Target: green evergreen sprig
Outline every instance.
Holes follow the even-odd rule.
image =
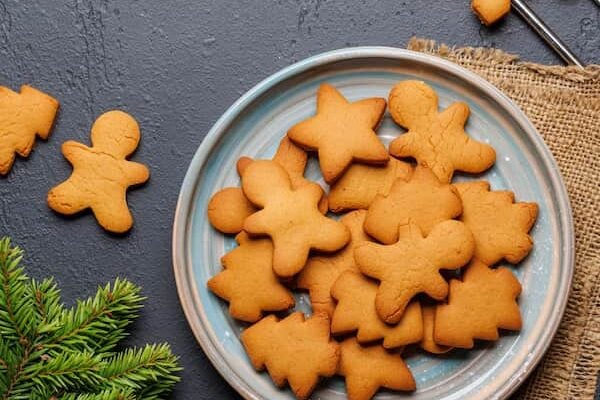
[[[24,253],[17,247],[12,247],[9,238],[1,238],[0,243],[0,400],[158,400],[167,395],[179,378],[175,373],[181,369],[167,344],[156,344],[115,352],[115,347],[127,334],[126,329],[136,317],[144,299],[140,293],[140,288],[126,280],[117,279],[111,284],[99,288],[94,296],[82,301],[78,301],[75,307],[65,308],[60,299],[60,292],[53,279],[45,279],[39,282],[28,277],[20,265]]]

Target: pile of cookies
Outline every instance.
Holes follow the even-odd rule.
[[[515,203],[513,192],[492,190],[486,181],[452,182],[454,172],[481,173],[495,164],[495,149],[472,139],[463,130],[470,111],[465,103],[455,103],[440,113],[436,92],[424,82],[406,80],[394,85],[389,96],[389,111],[394,121],[407,130],[391,143],[388,151],[374,132],[386,111],[386,100],[376,97],[350,103],[334,87],[323,83],[317,93],[317,115],[291,127],[272,160],[239,159],[237,166],[242,188],[226,188],[213,195],[207,208],[210,224],[223,233],[236,235],[238,246],[222,258],[223,270],[207,282],[211,291],[228,302],[232,317],[252,324],[240,336],[255,369],[266,369],[278,387],[288,383],[298,399],[308,398],[321,377],[344,376],[349,399],[370,399],[380,387],[406,391],[416,390],[415,380],[401,357],[404,346],[419,345],[424,351],[439,354],[455,348],[473,348],[475,339],[498,340],[498,329],[520,330],[521,320],[517,299],[522,287],[509,269],[493,266],[501,260],[516,264],[530,252],[533,242],[528,233],[538,215],[536,203]],[[293,289],[308,290],[313,313],[309,318],[296,311],[281,320],[270,312],[285,312],[295,305]],[[317,184],[303,178],[308,152],[317,152],[322,175],[329,186],[328,194]],[[330,218],[326,212],[345,213],[339,219]]]

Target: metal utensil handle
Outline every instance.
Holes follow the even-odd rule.
[[[523,0],[512,0],[512,5],[515,10],[558,54],[559,56],[569,64],[578,66],[583,68],[583,64],[561,39],[551,30]]]

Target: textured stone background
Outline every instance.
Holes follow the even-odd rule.
[[[29,274],[37,277],[55,275],[67,302],[91,294],[96,286],[123,275],[143,286],[148,301],[132,331],[129,344],[169,340],[184,366],[183,379],[172,397],[178,399],[236,398],[234,392],[211,366],[196,343],[179,306],[171,265],[171,225],[179,188],[189,162],[208,129],[235,99],[262,79],[281,68],[310,55],[337,48],[361,45],[383,45],[403,47],[411,36],[429,37],[448,44],[498,47],[532,61],[547,63],[561,62],[515,14],[492,29],[483,28],[469,10],[467,0],[388,1],[296,0],[262,1],[67,0],[0,0],[0,84],[15,88],[28,82],[61,100],[61,112],[49,142],[39,142],[28,160],[18,160],[8,178],[0,179],[0,235],[11,234],[15,243],[25,248]],[[151,166],[152,176],[148,184],[130,193],[129,202],[136,220],[134,229],[126,237],[114,237],[102,231],[90,214],[68,219],[54,214],[44,203],[48,189],[68,176],[71,170],[60,154],[60,144],[70,138],[88,143],[90,125],[101,112],[118,107],[135,115],[142,128],[142,143],[134,158]],[[531,4],[584,61],[600,63],[600,9],[590,0],[529,0]]]

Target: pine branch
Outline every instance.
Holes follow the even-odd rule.
[[[60,291],[52,278],[48,278],[39,282],[35,280],[31,280],[31,292],[33,296],[33,301],[35,305],[36,320],[38,321],[36,328],[36,334],[48,334],[54,331],[58,325],[58,317],[64,313],[64,308],[60,299]]]
[[[177,366],[177,357],[172,354],[170,348],[167,344],[162,344],[158,345],[147,345],[140,349],[128,349],[109,358],[100,373],[106,380],[107,385],[114,388],[118,387],[129,388],[139,391],[150,385],[161,384],[158,389],[168,389],[180,380],[174,373],[181,369]]]
[[[140,288],[128,281],[117,278],[112,286],[108,284],[103,287],[99,287],[95,296],[78,302],[77,306],[59,315],[57,320],[58,327],[44,343],[44,347],[52,351],[62,351],[66,349],[83,351],[110,352],[118,342],[126,336],[125,329],[137,316],[137,310],[142,307],[141,303],[144,299],[140,294]]]
[[[96,393],[70,393],[51,399],[52,400],[135,400],[137,399],[133,392],[129,390],[117,389],[109,389]],[[138,398],[141,400],[147,400],[144,398]]]

